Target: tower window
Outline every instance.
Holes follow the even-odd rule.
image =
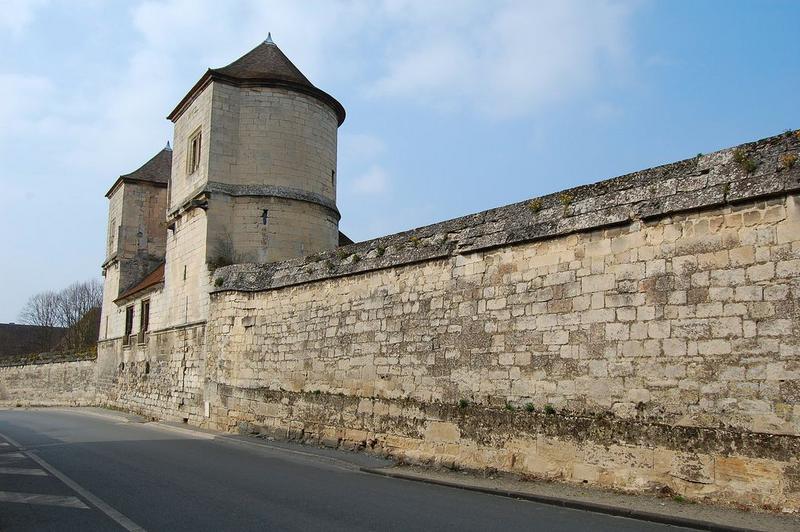
[[[263,225],[267,225],[268,219],[269,219],[268,215],[269,215],[268,209],[264,209],[261,216],[262,224]]]
[[[199,128],[189,139],[187,150],[187,174],[191,175],[199,168],[201,147],[202,143],[202,132]]]
[[[334,186],[335,186],[335,181],[336,171],[337,170],[333,169],[331,171],[331,185]]]

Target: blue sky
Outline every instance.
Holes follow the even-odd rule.
[[[264,0],[221,2],[212,0],[120,1],[78,0],[0,0],[0,250],[0,278],[5,280],[0,301],[0,321],[13,321],[29,295],[99,275],[107,221],[105,192],[118,175],[134,170],[171,140],[171,124],[164,118],[207,68],[226,65],[257,45],[270,30],[277,44],[315,84],[341,100],[349,115],[340,130],[339,158],[341,229],[357,241],[403,230],[738,144],[800,127],[800,42],[797,31],[799,1],[498,1],[271,2]]]

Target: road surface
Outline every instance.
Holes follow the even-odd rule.
[[[379,467],[387,463],[366,455],[275,443],[259,444],[213,439],[203,433],[193,434],[151,423],[126,422],[91,411],[63,409],[36,409],[32,410],[0,410],[0,530],[74,531],[114,530],[189,531],[212,530],[348,530],[414,530],[645,531],[685,529],[445,487],[360,473],[359,466]]]

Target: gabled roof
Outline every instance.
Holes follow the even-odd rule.
[[[340,126],[345,118],[345,109],[336,99],[313,85],[269,37],[268,39],[235,61],[224,67],[208,70],[168,116],[168,120],[176,121],[202,90],[214,81],[241,87],[279,87],[294,90],[314,97],[326,104],[336,113]]]
[[[150,273],[144,277],[141,281],[119,295],[114,301],[116,303],[128,298],[164,282],[165,276],[165,263],[163,262]]]
[[[120,176],[106,194],[108,198],[121,182],[131,182],[150,183],[159,186],[167,187],[168,182],[171,174],[172,158],[172,150],[168,145],[134,172]]]

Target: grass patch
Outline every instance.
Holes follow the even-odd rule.
[[[461,408],[463,409],[469,406],[469,401],[465,399],[460,399],[458,403],[459,408]]]
[[[733,155],[733,159],[736,164],[744,171],[749,174],[754,172],[757,167],[757,163],[742,149],[735,149]]]
[[[530,210],[534,213],[538,213],[542,208],[542,203],[541,199],[535,199],[530,201],[529,201],[527,205]]]

